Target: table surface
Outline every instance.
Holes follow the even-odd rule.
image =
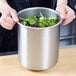
[[[60,49],[59,52],[59,58],[57,64],[53,67],[45,71],[36,72],[34,71],[29,70],[25,68],[20,65],[18,59],[18,55],[12,55],[4,56],[0,56],[0,76],[76,76],[76,48],[68,48],[64,49]]]

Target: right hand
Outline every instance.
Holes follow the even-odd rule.
[[[12,30],[14,26],[18,21],[18,18],[17,13],[13,8],[9,7],[8,7],[4,9],[3,9],[1,18],[0,19],[0,25],[4,28],[8,30]]]
[[[70,23],[71,22],[76,18],[75,13],[73,10],[74,9],[71,9],[68,5],[62,4],[61,5],[57,5],[56,11],[57,10],[60,14],[61,15],[63,22],[62,20],[62,25],[66,25]]]

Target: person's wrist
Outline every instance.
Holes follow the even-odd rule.
[[[7,5],[2,6],[4,5],[1,6],[0,4],[1,8],[0,9],[0,13],[3,14],[6,12],[8,12],[8,11],[11,7],[10,6],[6,4]]]
[[[57,2],[57,6],[63,6],[68,4],[68,1],[66,0],[58,0]]]

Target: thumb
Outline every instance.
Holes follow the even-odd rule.
[[[66,11],[65,6],[59,6],[55,9],[60,13],[61,18],[64,20],[66,17]]]
[[[10,11],[12,18],[15,22],[18,22],[19,20],[17,14],[18,13],[14,10],[13,10],[11,11]]]

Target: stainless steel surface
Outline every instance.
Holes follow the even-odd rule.
[[[57,63],[58,58],[59,42],[59,25],[61,22],[61,18],[57,12],[53,10],[48,8],[38,7],[33,7],[35,8],[31,8],[25,9],[19,12],[18,15],[20,17],[22,17],[35,16],[33,15],[38,16],[39,12],[42,12],[44,16],[45,15],[47,17],[53,17],[57,15],[59,19],[59,23],[53,26],[48,27],[44,28],[40,28],[25,26],[20,23],[17,24],[19,24],[18,35],[18,50],[20,62],[22,65],[23,66],[29,69],[34,70],[45,70],[51,67]]]

